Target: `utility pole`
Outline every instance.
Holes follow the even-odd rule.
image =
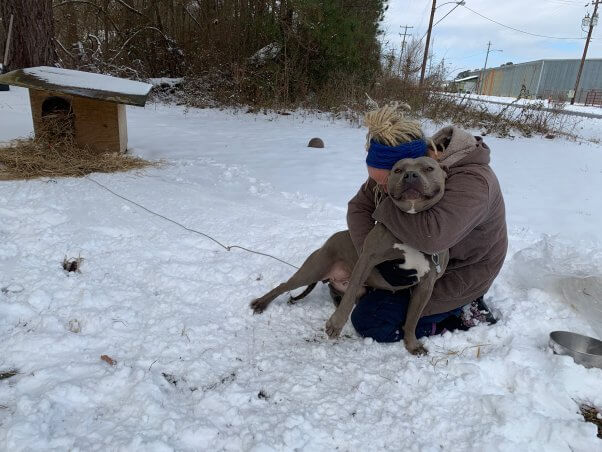
[[[404,51],[405,50],[406,36],[407,36],[411,35],[407,33],[408,28],[409,29],[414,28],[413,26],[409,26],[405,25],[404,28],[404,32],[402,35],[400,32],[400,36],[403,36],[398,66],[398,72],[399,76],[401,73],[401,69]]]
[[[427,34],[424,55],[421,70],[420,80],[419,85],[422,86],[424,81],[425,74],[427,61],[428,57],[431,33],[433,25],[433,21],[436,7],[436,0],[432,0],[432,6]]]
[[[503,52],[503,50],[499,49],[490,49],[491,47],[491,43],[489,40],[486,56],[485,62],[479,79],[479,83],[478,94],[482,94],[483,90],[485,73],[487,67],[488,57],[489,53],[495,51]]]
[[[429,57],[428,74],[429,78],[431,76],[432,68],[433,55],[433,51],[431,50],[429,53]],[[434,36],[431,41],[430,49],[433,49],[434,47]]]
[[[594,7],[594,11],[592,16],[589,22],[589,28],[587,37],[580,65],[578,72],[573,96],[572,96],[570,104],[573,105],[577,96],[579,84],[587,53],[593,29],[597,22],[597,14],[598,6],[601,0],[595,0],[591,2]]]
[[[479,80],[479,88],[478,93],[481,94],[483,89],[485,72],[487,65],[488,60],[488,56],[490,52],[491,43],[489,40],[484,66],[481,72],[481,76]]]

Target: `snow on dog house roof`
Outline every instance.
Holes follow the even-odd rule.
[[[17,70],[0,76],[0,83],[4,83],[29,88],[30,99],[34,130],[37,137],[43,130],[46,118],[57,117],[58,113],[66,115],[64,123],[70,127],[77,143],[83,146],[88,146],[100,152],[125,152],[127,148],[127,128],[125,104],[139,106],[144,106],[152,85],[120,78],[85,72],[44,66]]]
[[[16,70],[0,76],[0,82],[17,86],[66,94],[100,100],[138,106],[144,106],[149,92],[153,85],[149,84],[105,75],[46,66],[36,67]]]

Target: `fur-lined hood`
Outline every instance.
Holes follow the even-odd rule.
[[[449,168],[469,164],[489,164],[490,160],[490,150],[480,137],[476,137],[465,131],[455,126],[447,126],[436,133],[431,138],[432,142],[436,145],[438,149],[444,148],[442,157],[439,162],[442,167]]]

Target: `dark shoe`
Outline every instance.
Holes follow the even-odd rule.
[[[478,324],[484,323],[490,325],[494,325],[497,321],[491,311],[484,302],[482,297],[479,298],[470,303],[463,308],[459,308],[449,313],[447,317],[427,325],[419,325],[417,332],[417,337],[437,335],[445,333],[447,331],[457,331],[455,330],[465,331]],[[399,330],[402,331],[402,326]]]
[[[447,331],[457,331],[455,330],[465,331],[469,329],[465,324],[461,316],[452,315],[437,323],[436,326],[435,334],[442,334]]]
[[[482,296],[468,305],[468,307],[463,313],[462,320],[466,327],[469,328],[478,324],[483,323],[490,325],[497,323],[497,319],[493,315],[490,308],[485,303]]]
[[[484,321],[490,325],[496,324],[497,320],[494,316],[491,310],[485,303],[482,296],[480,298],[476,300],[477,304],[477,306],[480,312],[484,317]]]

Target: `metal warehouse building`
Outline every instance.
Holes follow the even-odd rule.
[[[485,70],[481,92],[485,95],[517,97],[522,93],[522,97],[537,98],[548,98],[560,100],[567,100],[572,95],[580,63],[579,59],[547,59],[517,64],[510,64]],[[598,103],[602,92],[602,59],[590,59],[585,61],[578,91],[575,99],[579,104],[596,99]],[[481,72],[475,72],[471,74],[478,75],[481,79]]]

